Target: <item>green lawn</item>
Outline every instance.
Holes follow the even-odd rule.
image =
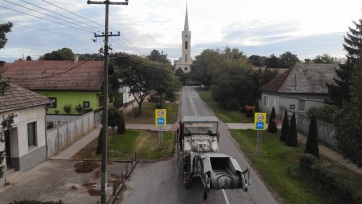
[[[262,156],[256,155],[256,131],[252,130],[231,130],[232,135],[249,160],[250,165],[257,171],[262,179],[270,189],[274,191],[281,200],[280,202],[285,203],[301,204],[308,203],[326,203],[330,204],[345,203],[345,201],[337,198],[334,194],[320,188],[317,183],[302,173],[299,168],[299,157],[304,151],[304,145],[301,144],[297,147],[289,147],[279,140],[280,132],[273,134],[263,131],[262,148]],[[252,122],[251,118],[245,118],[245,114],[242,114],[237,111],[230,111],[223,108],[216,102],[212,99],[210,91],[206,91],[199,89],[198,91],[200,96],[211,108],[221,121],[229,123]],[[335,162],[321,155],[321,161],[331,169],[344,175],[350,180],[360,184],[362,189],[362,179],[361,175],[351,171]]]
[[[159,149],[158,136],[158,132],[154,132],[138,130],[127,130],[125,134],[115,134],[111,137],[111,130],[108,131],[109,135],[107,138],[107,156],[109,160],[130,160],[134,157],[134,153],[137,152],[137,159],[153,159],[151,160],[159,159],[167,159],[172,157],[175,150],[175,138],[173,132],[164,132],[164,144],[163,149]],[[70,159],[77,160],[101,160],[101,155],[97,155],[96,152],[98,138],[96,138],[84,148]]]
[[[142,105],[142,113],[136,117],[134,111],[129,112],[125,117],[125,119],[126,123],[131,124],[155,124],[155,111],[157,104],[157,103],[148,102],[144,102]],[[165,107],[167,115],[166,116],[167,124],[172,124],[176,122],[177,122],[178,107],[178,103],[167,103]]]

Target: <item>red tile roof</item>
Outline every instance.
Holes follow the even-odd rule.
[[[3,74],[4,78],[11,77],[11,82],[29,90],[61,90],[66,91],[70,90],[79,91],[100,91],[103,80],[103,61],[80,61],[76,62],[70,61],[24,61],[18,60],[11,64]]]
[[[278,93],[280,88],[281,88],[284,83],[292,71],[295,65],[293,66],[279,75],[275,78],[270,81],[261,87],[260,90],[265,91],[263,92],[274,93]]]
[[[36,93],[20,87],[20,86],[15,85],[10,83],[10,87],[6,90],[4,95],[0,95],[0,112],[5,112],[13,110],[21,109],[40,105],[45,105],[49,100],[48,98],[40,95]]]

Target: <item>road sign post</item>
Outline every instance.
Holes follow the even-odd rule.
[[[167,125],[166,124],[166,109],[155,109],[155,125],[159,127],[159,146],[161,150],[163,147],[163,126]]]
[[[266,128],[266,113],[262,113],[257,112],[254,116],[254,130],[257,130],[257,139],[256,154],[260,156],[263,153],[261,153],[262,135],[262,130],[263,132]]]

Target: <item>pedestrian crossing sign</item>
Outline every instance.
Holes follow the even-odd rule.
[[[259,112],[255,113],[254,118],[254,130],[265,130],[266,128],[266,113],[257,113]]]
[[[165,126],[166,124],[166,109],[155,109],[155,125],[158,126]]]

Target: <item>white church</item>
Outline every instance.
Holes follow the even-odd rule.
[[[174,69],[175,73],[178,69],[180,69],[185,73],[189,73],[191,70],[191,66],[193,62],[193,60],[191,57],[191,32],[189,29],[188,15],[187,6],[186,9],[186,14],[185,18],[184,29],[182,32],[182,55],[179,59],[174,61]]]

